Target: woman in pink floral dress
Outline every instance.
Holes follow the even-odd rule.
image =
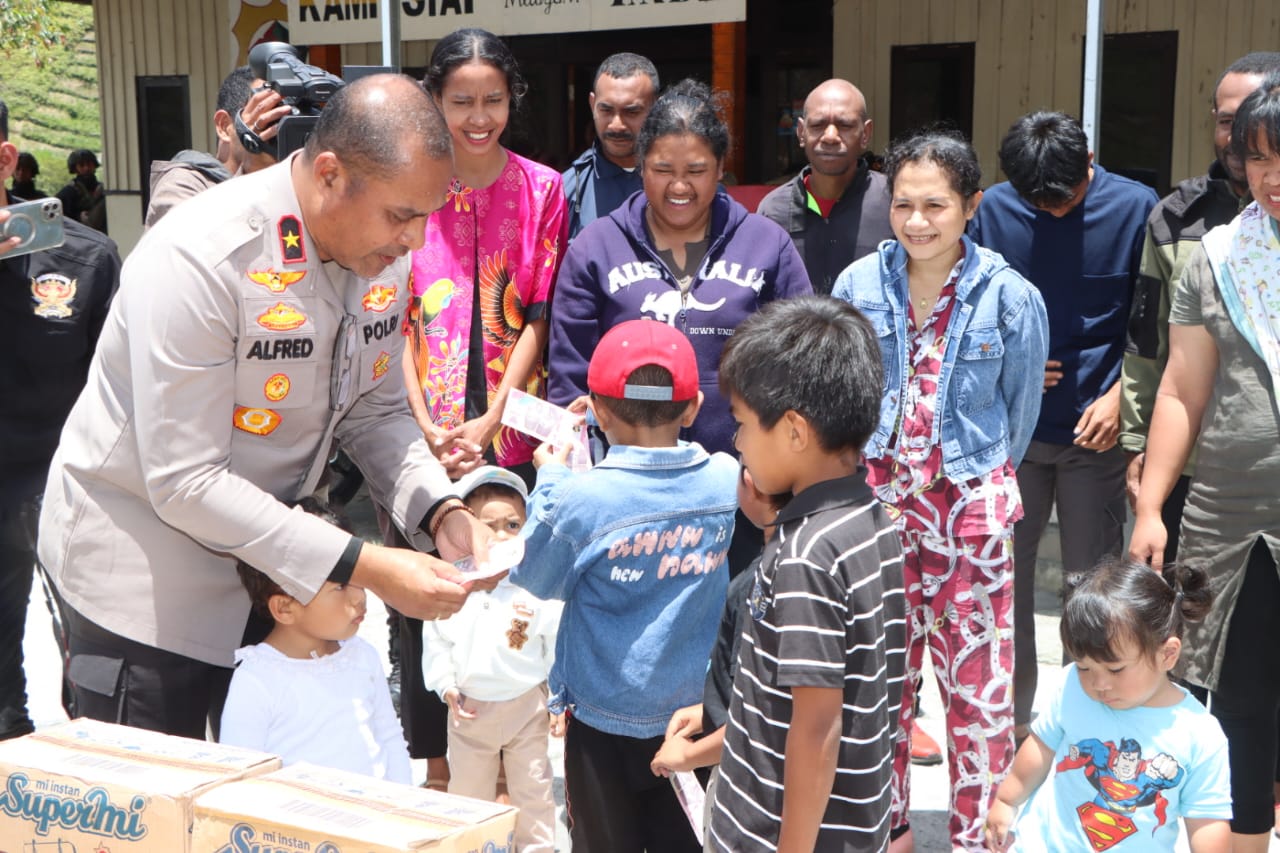
[[[526,87],[511,52],[499,38],[481,29],[463,29],[444,37],[435,49],[423,84],[440,107],[451,133],[456,173],[445,205],[428,219],[424,246],[413,254],[410,309],[403,328],[408,340],[402,365],[411,408],[417,421],[454,479],[490,458],[532,482],[532,445],[527,438],[500,425],[500,414],[512,389],[541,394],[544,374],[541,359],[548,333],[547,308],[566,236],[566,205],[559,173],[506,150],[498,141]],[[421,676],[421,622],[397,615],[401,673],[401,715],[412,758],[428,758],[428,785],[444,789],[450,776],[445,759],[447,707],[423,687]],[[399,533],[386,526],[383,533],[394,538]]]
[[[455,477],[479,464],[487,451],[503,468],[529,468],[534,444],[525,436],[500,425],[500,413],[512,389],[541,394],[544,370],[541,361],[547,336],[547,309],[567,229],[566,206],[559,173],[507,150],[498,141],[526,87],[512,54],[501,39],[481,29],[461,29],[442,39],[435,49],[423,84],[440,106],[452,135],[456,175],[444,207],[429,218],[423,248],[414,253],[411,306],[406,329],[405,371],[414,415]]]
[[[904,686],[894,764],[891,851],[912,849],[908,822],[910,737],[915,689],[927,645],[944,706],[951,784],[951,850],[983,851],[986,812],[1013,758],[1012,661],[1012,529],[1022,511],[1015,473],[1038,417],[1048,338],[1045,309],[1038,291],[994,253],[976,246],[963,234],[981,199],[978,158],[965,140],[931,132],[894,144],[887,156],[891,224],[896,240],[882,242],[877,253],[853,263],[837,280],[832,296],[848,300],[868,317],[879,334],[886,379],[878,429],[864,448],[869,482],[895,523],[902,541],[909,616],[908,674]]]

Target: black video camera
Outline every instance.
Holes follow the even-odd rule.
[[[264,141],[251,129],[245,126],[238,113],[235,118],[237,131],[244,147],[252,153],[273,153],[278,161],[303,146],[318,120],[318,116],[330,97],[346,84],[340,78],[301,60],[298,49],[291,45],[279,42],[266,42],[253,47],[248,58],[250,68],[255,76],[265,81],[266,86],[280,94],[284,103],[292,108],[292,113],[280,120],[278,133],[273,141]]]

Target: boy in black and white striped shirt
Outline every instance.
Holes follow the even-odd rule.
[[[742,324],[724,350],[719,377],[739,427],[735,443],[758,489],[766,493],[792,492],[795,496],[778,514],[776,534],[761,560],[748,601],[750,615],[741,644],[708,842],[709,849],[732,851],[882,851],[888,847],[893,745],[905,668],[906,625],[901,549],[895,530],[865,482],[859,451],[878,422],[883,370],[877,337],[864,317],[850,306],[820,297],[774,302]]]

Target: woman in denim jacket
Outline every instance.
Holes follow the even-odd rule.
[[[1013,756],[1012,676],[1013,527],[1022,512],[1014,471],[1029,443],[1038,415],[1048,340],[1046,311],[1038,291],[994,253],[974,245],[963,233],[981,198],[979,165],[973,149],[961,138],[935,132],[918,135],[891,147],[885,163],[891,196],[891,223],[896,240],[882,242],[877,253],[853,263],[838,279],[832,296],[849,301],[869,318],[880,336],[885,382],[879,427],[864,449],[870,483],[896,524],[906,555],[904,570],[910,616],[909,669],[901,705],[901,727],[894,762],[893,850],[910,850],[908,804],[910,736],[915,694],[925,643],[929,646],[946,713],[952,793],[951,836],[954,850],[984,850],[983,824],[996,787],[1008,770]]]

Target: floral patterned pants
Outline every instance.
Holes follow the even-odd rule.
[[[910,735],[916,689],[927,643],[944,708],[951,789],[949,828],[953,850],[984,851],[983,826],[995,792],[1011,766],[1014,753],[1012,687],[1013,642],[1012,635],[1013,574],[1011,530],[987,536],[941,538],[916,530],[900,531],[905,552],[904,573],[910,625],[907,678],[904,687],[894,761],[892,824],[896,829],[908,821]]]

